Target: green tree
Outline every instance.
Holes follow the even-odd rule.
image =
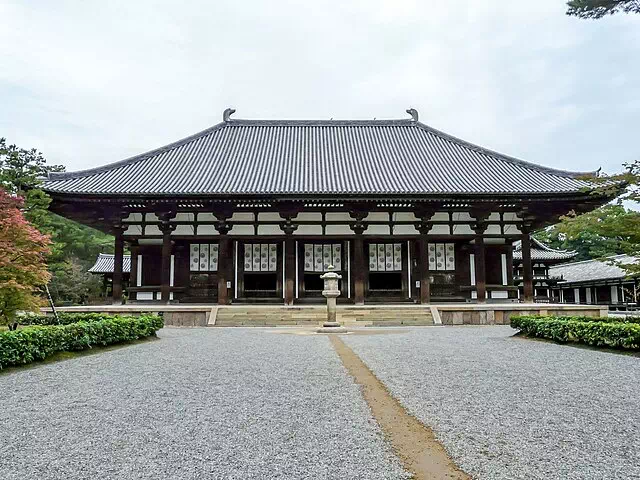
[[[567,15],[574,16],[585,19],[597,19],[620,12],[629,13],[640,13],[640,0],[569,0],[567,3],[568,8]]]
[[[622,253],[637,254],[640,246],[640,213],[626,208],[618,204],[611,204],[582,215],[564,217],[560,223],[536,233],[535,237],[553,248],[578,251],[577,261],[598,258],[602,258]]]
[[[48,166],[43,154],[34,149],[28,150],[7,144],[5,138],[0,138],[0,186],[12,194],[19,195],[25,199],[22,208],[25,217],[41,232],[50,235],[52,242],[48,259],[49,269],[53,276],[52,285],[71,285],[77,277],[75,273],[77,268],[88,269],[93,263],[98,253],[111,251],[113,247],[113,240],[111,236],[52,213],[47,209],[51,200],[49,196],[40,188],[43,177],[50,171],[64,171],[64,167],[59,165]],[[51,294],[55,302],[75,302],[79,298],[86,300],[93,287],[91,282],[81,282],[73,292],[68,288],[52,288]],[[79,294],[77,288],[86,290],[86,294]]]
[[[576,250],[579,254],[577,260],[591,259],[595,258],[603,260],[607,257],[618,254],[626,254],[640,257],[640,212],[625,208],[625,202],[637,205],[640,200],[640,161],[636,161],[624,165],[625,169],[623,173],[611,176],[604,175],[598,178],[590,180],[599,184],[596,192],[603,192],[611,196],[618,195],[617,202],[600,208],[582,215],[571,213],[561,219],[561,222],[536,234],[537,238],[556,248]],[[640,264],[618,265],[632,275],[640,274]]]
[[[51,295],[54,301],[63,302],[68,302],[74,304],[86,304],[89,300],[98,298],[102,290],[102,281],[100,276],[88,273],[86,263],[75,257],[71,256],[63,261],[52,264],[51,268],[52,278],[49,286]]]

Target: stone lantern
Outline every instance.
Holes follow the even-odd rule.
[[[327,298],[327,320],[323,322],[321,327],[316,331],[319,333],[343,333],[348,331],[336,321],[336,299],[341,293],[338,287],[338,280],[342,278],[340,274],[334,273],[334,265],[329,265],[326,272],[320,278],[324,280],[324,288],[321,294]]]

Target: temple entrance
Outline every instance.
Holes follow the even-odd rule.
[[[365,288],[365,294],[368,299],[375,301],[396,301],[408,299],[408,257],[407,244],[399,242],[382,242],[374,241],[365,243],[365,249],[368,253],[368,272]]]
[[[244,260],[238,264],[238,300],[243,301],[282,301],[282,247],[281,243],[265,241],[264,243],[238,242],[238,256]]]
[[[300,242],[298,248],[298,256],[303,259],[298,265],[298,298],[323,300],[322,291],[324,287],[324,281],[319,277],[328,270],[329,265],[333,265],[334,271],[344,277],[338,282],[341,293],[339,298],[343,298],[347,297],[348,292],[345,291],[347,278],[347,259],[345,253],[347,249],[347,242],[332,241],[318,241],[314,242]]]

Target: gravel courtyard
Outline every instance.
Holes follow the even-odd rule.
[[[353,379],[349,376],[326,336],[289,334],[283,329],[239,328],[165,329],[160,332],[157,340],[0,375],[3,412],[0,418],[0,479],[40,479],[268,479],[401,479],[409,477],[388,445]],[[513,337],[511,327],[477,327],[409,328],[389,330],[379,335],[340,335],[409,411],[433,430],[460,467],[477,479],[587,479],[640,478],[640,359]]]
[[[0,388],[3,412],[0,418],[0,479],[21,479],[243,479],[302,478],[357,479],[395,479],[408,477],[386,444],[357,386],[348,375],[326,337],[272,334],[262,329],[163,329],[158,340],[0,376]]]
[[[469,474],[480,479],[618,479],[640,478],[640,358],[631,357],[512,337],[514,331],[509,327],[484,327],[419,328],[403,335],[347,336],[343,338],[411,413],[434,430],[455,461]]]

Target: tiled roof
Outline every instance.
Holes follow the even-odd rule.
[[[621,279],[626,277],[628,273],[614,263],[629,264],[640,262],[640,258],[626,255],[616,255],[603,260],[589,260],[553,266],[549,270],[550,276],[562,276],[564,280],[561,284]]]
[[[434,129],[413,119],[402,120],[336,121],[285,121],[229,120],[189,137],[161,148],[112,164],[79,172],[51,173],[44,187],[48,192],[94,195],[191,195],[214,196],[239,195],[328,195],[335,194],[358,195],[440,195],[577,193],[592,185],[578,178],[586,174],[552,169],[519,160],[469,143]]]
[[[574,251],[560,250],[553,249],[544,244],[533,237],[531,237],[531,255],[532,261],[558,261],[569,260],[576,257],[578,253]],[[516,241],[514,244],[513,260],[522,260],[521,241]]]
[[[106,254],[100,253],[97,258],[95,264],[87,272],[93,273],[97,273],[101,274],[106,273],[113,273],[114,269],[114,255],[110,254]],[[131,260],[129,255],[123,255],[123,273],[130,273],[131,265]]]

